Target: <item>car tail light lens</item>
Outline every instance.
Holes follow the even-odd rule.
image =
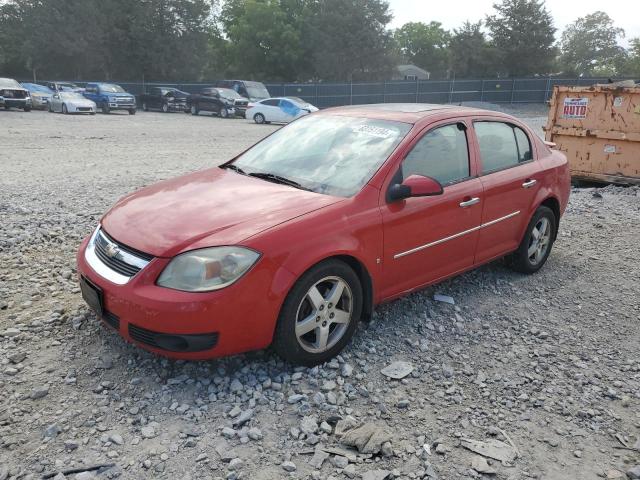
[[[157,284],[163,287],[192,292],[201,292],[217,290],[230,285],[236,281],[254,265],[260,257],[259,253],[243,247],[214,247],[191,251],[177,256],[168,264],[158,279]]]

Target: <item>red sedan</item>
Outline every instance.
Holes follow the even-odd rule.
[[[337,354],[351,338],[359,320],[369,318],[375,306],[507,255],[513,269],[530,274],[541,268],[549,256],[571,189],[566,156],[548,147],[525,124],[506,114],[452,106],[409,104],[333,108],[304,117],[279,130],[224,165],[153,185],[121,199],[102,219],[93,234],[82,243],[77,258],[83,297],[104,321],[129,340],[146,349],[174,358],[207,359],[271,346],[287,360],[307,366],[323,362]]]

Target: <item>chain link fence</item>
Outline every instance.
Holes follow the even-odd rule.
[[[544,103],[550,100],[554,85],[585,86],[607,82],[608,78],[561,78],[542,77],[538,78],[518,78],[438,81],[432,80],[337,83],[264,83],[273,97],[285,96],[298,97],[320,108],[336,106],[378,103],[434,103],[439,104],[469,102],[484,102],[502,104]],[[189,83],[161,83],[111,82],[118,84],[131,93],[140,95],[153,86],[165,86],[177,88],[189,93],[198,93],[203,87],[211,85],[207,82]],[[87,82],[77,81],[77,85],[83,85]]]

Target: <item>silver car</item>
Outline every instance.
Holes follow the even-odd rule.
[[[60,91],[53,94],[49,103],[49,112],[60,112],[64,114],[75,113],[88,113],[94,116],[97,108],[95,102],[86,98],[81,93]]]

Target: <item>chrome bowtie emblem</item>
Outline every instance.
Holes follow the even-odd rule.
[[[120,251],[118,247],[114,244],[109,243],[105,248],[105,253],[111,258],[115,257],[119,252]]]

